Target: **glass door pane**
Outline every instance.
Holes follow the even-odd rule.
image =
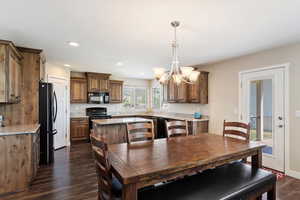
[[[263,153],[271,155],[273,154],[273,139],[274,141],[273,134],[273,92],[272,79],[261,80],[251,81],[250,86],[250,120],[251,130],[250,139],[253,141],[260,141],[267,145],[263,150]]]

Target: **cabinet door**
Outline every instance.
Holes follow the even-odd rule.
[[[21,98],[21,85],[22,81],[21,72],[21,66],[20,61],[14,54],[10,49],[9,54],[9,59],[8,64],[9,62],[8,69],[9,73],[8,78],[9,85],[8,92],[9,102],[12,103],[16,103],[20,102]]]
[[[113,103],[122,103],[123,99],[123,82],[121,81],[110,81],[110,102]]]
[[[5,45],[0,45],[0,103],[3,103],[7,102],[7,85],[6,80],[7,76],[6,65],[6,50]]]
[[[200,82],[199,80],[195,83],[190,85],[189,88],[189,101],[195,103],[199,103],[200,101]]]
[[[88,80],[88,91],[91,92],[100,92],[100,80],[98,78],[94,77],[89,77]]]
[[[22,78],[21,65],[18,60],[16,60],[14,65],[15,69],[14,68],[15,72],[14,85],[15,86],[14,91],[15,89],[15,102],[17,102],[17,103],[21,101],[22,89],[21,91],[22,85]]]
[[[170,79],[168,85],[168,102],[173,103],[171,102],[176,102],[177,96],[177,86],[173,79]]]
[[[9,57],[9,67],[8,72],[9,70],[8,77],[8,99],[10,103],[11,101],[11,103],[15,101],[16,94],[15,93],[15,79],[14,81],[16,74],[16,68],[14,60],[10,55]]]
[[[71,79],[71,90],[70,88],[71,103],[86,103],[87,101],[87,81],[84,79]]]
[[[208,104],[208,72],[204,72],[203,70],[199,76],[197,82],[194,84],[190,84],[189,87],[188,101],[193,103]]]
[[[168,83],[164,84],[163,84],[162,88],[163,86],[163,101],[164,103],[168,101]]]
[[[86,119],[71,119],[71,141],[82,140],[87,140],[89,137],[89,127],[88,120]]]
[[[177,95],[176,102],[185,103],[187,102],[188,86],[188,84],[184,82],[181,83],[181,84],[177,86]]]
[[[109,90],[109,80],[107,80],[99,79],[99,88],[100,92],[108,92]]]

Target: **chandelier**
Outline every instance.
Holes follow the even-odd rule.
[[[180,67],[179,65],[178,52],[177,31],[177,27],[179,27],[180,23],[179,21],[175,21],[171,22],[171,25],[174,29],[174,40],[172,43],[172,59],[171,68],[168,72],[163,68],[155,68],[153,69],[155,76],[156,80],[157,80],[162,84],[166,84],[171,78],[178,85],[182,83],[183,82],[191,84],[194,84],[197,80],[200,73],[199,71],[195,71],[193,67]]]

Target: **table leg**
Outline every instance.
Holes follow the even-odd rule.
[[[258,151],[257,149],[257,154],[253,155],[251,158],[252,167],[255,168],[262,168],[262,151],[260,148]]]
[[[123,185],[122,198],[122,200],[137,200],[137,189],[136,184],[130,184],[128,185]]]

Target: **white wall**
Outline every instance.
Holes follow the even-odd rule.
[[[239,84],[238,80],[240,71],[264,67],[286,63],[290,63],[290,76],[289,80],[290,86],[289,107],[290,118],[289,116],[290,135],[288,147],[289,151],[289,155],[288,159],[290,160],[286,167],[290,174],[293,173],[300,178],[300,136],[299,132],[300,128],[300,118],[296,117],[295,114],[296,110],[300,110],[300,94],[299,90],[300,82],[300,43],[297,43],[256,53],[249,55],[240,57],[209,65],[199,68],[210,72],[209,77],[209,114],[210,118],[209,127],[209,131],[213,133],[222,133],[222,123],[224,119],[233,120],[238,120],[238,106],[239,102],[238,93]],[[202,110],[206,107],[200,106]]]
[[[48,63],[46,63],[45,71],[45,75],[44,76],[46,82],[48,79],[48,77],[54,77],[59,78],[66,79],[68,83],[67,96],[67,103],[68,101],[67,108],[67,137],[68,147],[70,144],[70,102],[70,69],[65,67],[58,66]]]

